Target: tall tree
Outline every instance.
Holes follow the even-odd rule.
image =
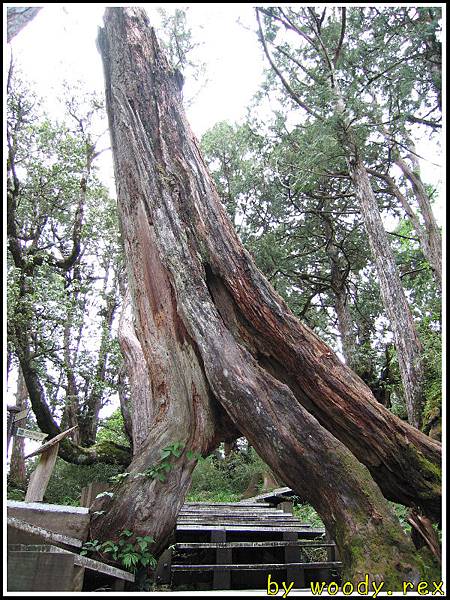
[[[327,10],[319,14],[314,8],[286,9],[269,8],[257,10],[259,33],[263,49],[285,92],[294,103],[306,113],[308,122],[317,122],[338,142],[346,164],[346,168],[352,181],[363,219],[372,253],[376,264],[383,302],[393,330],[402,379],[409,421],[416,427],[420,427],[424,400],[422,348],[402,285],[366,167],[367,153],[366,148],[369,132],[365,122],[380,108],[369,104],[364,99],[364,90],[381,78],[384,72],[362,81],[362,76],[354,77],[355,54],[359,60],[362,55],[346,35],[347,28],[351,29],[353,41],[363,35],[359,14],[362,9],[351,9],[348,20],[346,8],[341,8],[339,18],[334,10],[329,14]],[[277,35],[280,30],[295,34],[299,44],[293,46],[279,41]],[[386,60],[390,64],[384,71],[392,69],[398,61],[390,52]],[[262,14],[269,32],[264,33],[261,21]],[[276,58],[271,55],[269,44],[275,48]]]
[[[91,133],[90,121],[100,106],[95,98],[85,113],[69,98],[68,108],[73,125],[59,124],[39,115],[36,108],[38,102],[17,78],[9,76],[7,137],[8,147],[8,277],[9,281],[8,324],[9,347],[19,361],[38,426],[51,437],[58,434],[62,427],[78,424],[79,436],[60,445],[61,455],[66,459],[82,462],[99,460],[98,449],[86,450],[94,445],[100,407],[111,393],[118,353],[111,336],[112,321],[118,304],[118,294],[114,280],[121,269],[114,211],[105,189],[96,178],[94,162],[99,153]],[[94,313],[99,316],[98,327],[91,322]],[[123,461],[128,451],[117,448]],[[116,455],[108,460],[118,460]]]
[[[420,568],[416,556],[371,476],[375,478],[386,495],[418,504],[439,519],[439,445],[388,412],[375,401],[368,388],[305,326],[297,321],[245,252],[229,222],[184,114],[179,87],[142,9],[108,8],[99,41],[105,71],[107,108],[111,134],[120,216],[136,330],[151,385],[151,408],[142,404],[150,397],[140,394],[132,408],[147,425],[147,439],[131,463],[128,477],[115,489],[113,498],[99,500],[93,511],[101,506],[105,513],[94,516],[90,527],[99,540],[126,526],[135,531],[150,531],[156,539],[155,552],[163,548],[184,499],[197,452],[208,454],[221,439],[226,440],[243,433],[271,468],[315,506],[342,551],[345,576],[359,579],[365,572],[381,573],[394,587],[407,576],[417,582]]]

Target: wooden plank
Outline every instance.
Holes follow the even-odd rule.
[[[182,507],[179,514],[200,514],[209,513],[232,514],[279,514],[279,510],[275,507],[271,508],[265,508],[247,507],[236,510],[231,507]]]
[[[283,488],[278,488],[269,492],[263,493],[247,499],[241,500],[240,503],[244,504],[248,502],[256,503],[271,499],[278,500],[282,497],[288,497],[295,494],[291,488],[287,487],[281,487]]]
[[[25,502],[39,502],[43,500],[45,492],[55,465],[58,454],[59,443],[57,443],[43,451],[38,464],[31,476],[30,479],[25,498]]]
[[[178,517],[177,522],[182,525],[190,523],[193,525],[197,523],[205,525],[207,524],[214,525],[265,525],[282,527],[286,525],[289,527],[299,527],[308,528],[312,526],[306,523],[302,523],[294,519],[274,519],[270,518],[266,519],[248,519],[250,518],[239,519],[224,517],[209,518],[205,517],[194,518],[190,517]]]
[[[7,534],[8,544],[33,544],[46,543],[70,547],[81,548],[83,543],[81,540],[50,531],[42,527],[30,524],[20,519],[8,516],[7,521],[8,532]]]
[[[257,525],[251,526],[245,525],[227,525],[226,527],[227,531],[256,532],[272,532],[295,531],[303,535],[308,535],[313,537],[325,534],[324,533],[324,529],[307,528],[299,527],[285,526],[281,527],[277,526],[261,526]],[[223,525],[184,524],[177,524],[176,531],[210,531],[224,529]]]
[[[231,542],[227,542],[222,545],[234,548],[253,548],[262,547],[273,548],[289,546],[294,546],[300,548],[317,548],[321,547],[326,548],[330,546],[334,546],[334,544],[325,542],[315,541],[272,541]],[[200,542],[182,542],[175,544],[175,550],[181,550],[212,549],[223,546],[218,542],[214,543]]]
[[[73,556],[74,561],[74,565],[87,569],[108,575],[115,578],[122,579],[127,581],[134,582],[135,576],[131,573],[104,563],[89,558],[52,545],[8,545],[8,552],[30,552],[53,553],[59,554],[61,553]]]
[[[292,526],[297,526],[307,528],[309,524],[302,523],[294,519],[260,518],[246,518],[212,517],[178,517],[177,523],[184,524],[190,523],[194,524],[198,523],[203,524],[234,524],[238,525],[242,524],[257,525],[257,524],[264,525],[268,525],[281,526],[285,525]]]
[[[249,506],[259,508],[257,507],[270,508],[274,508],[271,504],[260,502],[262,503],[250,502],[241,502],[237,503],[229,502],[218,502],[214,503],[210,502],[188,502],[183,505],[183,507],[197,506],[228,507],[232,507],[238,509],[244,509]]]
[[[60,441],[66,437],[74,430],[79,426],[77,425],[59,434],[50,440],[40,447],[35,451],[24,457],[29,458],[42,453],[48,449],[59,443]]]
[[[7,500],[7,515],[11,517],[17,518],[28,523],[45,529],[51,532],[60,534],[83,541],[87,541],[90,521],[89,509],[84,507],[76,507],[43,503],[31,503]]]
[[[304,569],[338,569],[342,568],[342,562],[336,562],[331,563],[327,562],[313,562],[309,563],[299,562],[294,563],[278,563],[274,564],[266,563],[244,564],[223,564],[219,565],[215,564],[174,565],[172,565],[172,571],[176,571],[181,572],[227,570],[231,571],[248,570],[284,570],[290,567],[300,567]]]
[[[8,591],[17,591],[21,592],[28,591],[32,592],[39,591],[49,592],[60,591],[72,591],[74,564],[74,555],[67,554],[62,551],[54,553],[35,551],[8,551],[8,568],[7,587]]]

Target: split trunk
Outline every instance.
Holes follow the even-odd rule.
[[[133,411],[134,458],[125,481],[116,487],[113,498],[103,498],[92,508],[106,511],[92,519],[91,532],[97,539],[109,539],[125,526],[137,533],[151,533],[156,539],[155,554],[165,546],[189,485],[197,451],[205,456],[221,442],[244,434],[273,471],[316,508],[341,550],[345,575],[358,580],[368,568],[373,577],[381,576],[395,584],[404,579],[416,580],[420,573],[412,545],[404,535],[374,479],[390,499],[418,506],[435,518],[440,518],[440,445],[393,416],[375,400],[367,387],[314,333],[296,319],[256,267],[249,254],[243,248],[226,215],[184,114],[179,80],[164,57],[142,8],[108,8],[99,38],[106,83],[106,100],[112,143],[119,210],[133,310],[133,332],[130,328],[128,356],[134,388]],[[182,455],[167,457],[166,448],[176,442],[182,445]],[[169,465],[161,482],[154,475],[163,464]]]

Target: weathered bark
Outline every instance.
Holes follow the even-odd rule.
[[[8,43],[35,17],[42,7],[7,7],[7,41]]]
[[[129,388],[128,392],[129,398],[128,402],[121,403],[122,411],[130,434],[133,441],[133,454],[139,453],[147,438],[148,432],[148,424],[152,419],[154,408],[152,402],[151,387],[144,355],[141,345],[134,329],[131,298],[128,288],[123,299],[123,304],[118,331],[118,339],[125,362]],[[142,410],[135,410],[135,406],[139,406]],[[131,398],[133,403],[131,406]]]
[[[9,475],[8,479],[10,483],[23,487],[26,482],[26,469],[24,456],[25,438],[16,436],[13,439],[11,455]],[[27,409],[27,402],[28,394],[27,390],[21,369],[19,366],[16,396],[16,406],[22,410]],[[21,427],[25,426],[26,418],[17,422],[16,426]]]
[[[99,40],[106,78],[106,99],[111,136],[120,216],[136,329],[150,383],[151,398],[144,400],[141,393],[134,408],[139,419],[150,413],[147,437],[129,468],[131,475],[115,491],[115,496],[96,503],[107,512],[92,519],[92,535],[104,540],[125,526],[137,532],[148,531],[156,538],[155,553],[164,547],[189,484],[193,463],[186,450],[208,452],[222,439],[235,437],[237,428],[278,475],[314,505],[341,549],[346,577],[359,578],[368,568],[373,578],[381,574],[395,586],[403,578],[415,579],[419,573],[411,542],[407,540],[369,472],[352,453],[367,464],[386,494],[406,502],[424,505],[436,517],[440,511],[438,464],[440,460],[439,445],[382,409],[360,379],[351,372],[313,332],[298,322],[256,267],[235,234],[208,173],[195,138],[186,121],[176,80],[160,50],[143,9],[108,8]],[[176,440],[184,444],[184,453],[174,461],[165,483],[154,480],[145,485],[137,474],[158,461],[160,449]],[[151,410],[140,402],[152,402]]]

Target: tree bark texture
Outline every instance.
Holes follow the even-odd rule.
[[[422,421],[422,411],[424,402],[423,387],[424,367],[422,357],[422,348],[402,285],[395,261],[370,182],[368,174],[356,150],[352,150],[353,145],[350,141],[348,145],[350,149],[350,156],[348,162],[350,175],[353,182],[363,217],[366,231],[378,274],[381,294],[386,311],[393,331],[406,405],[409,423],[419,429]]]
[[[115,491],[115,496],[98,503],[105,512],[91,521],[92,534],[102,540],[124,526],[137,531],[150,531],[156,539],[155,553],[163,547],[186,493],[195,461],[189,461],[188,449],[208,454],[220,440],[243,434],[278,476],[315,506],[340,547],[347,575],[355,578],[366,568],[368,555],[375,574],[381,573],[396,582],[408,572],[415,578],[418,570],[408,542],[370,474],[377,479],[385,494],[409,504],[419,504],[436,517],[440,512],[438,467],[441,447],[382,408],[364,385],[313,332],[296,320],[243,248],[226,215],[203,160],[197,142],[186,121],[176,77],[161,52],[143,9],[108,8],[98,40],[105,71],[107,108],[111,134],[121,226],[132,298],[135,331],[147,372],[142,379],[148,390],[133,400],[134,419],[146,420],[147,435],[128,470],[134,475],[155,463],[163,446],[176,440],[183,443],[184,452],[174,463],[164,483],[153,480],[144,485],[141,478],[129,476]]]
[[[8,43],[35,17],[42,7],[7,7],[7,41]]]

